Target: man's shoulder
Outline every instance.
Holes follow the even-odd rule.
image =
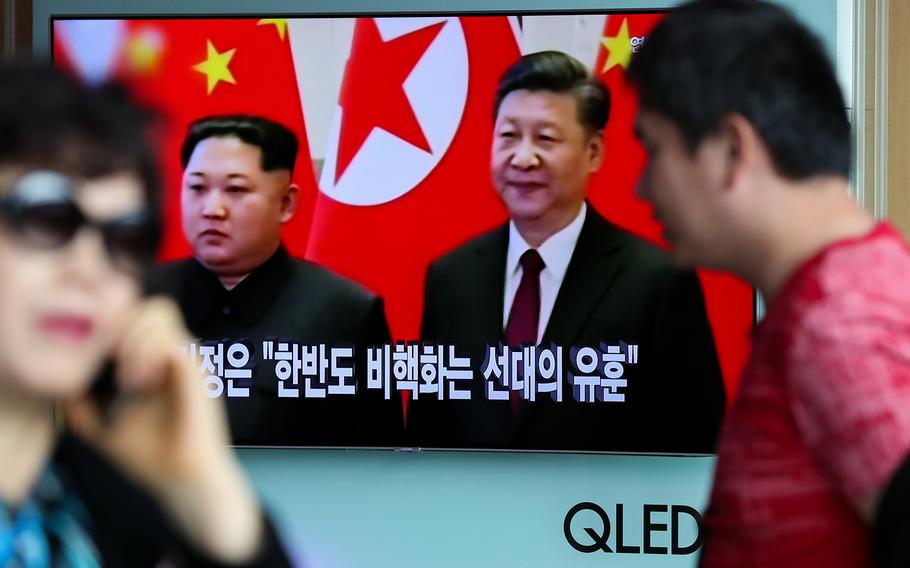
[[[620,257],[626,260],[627,267],[641,274],[670,276],[682,272],[692,272],[675,263],[666,251],[652,242],[613,223],[595,212],[589,210],[589,217],[572,254],[595,255],[606,249],[619,253]],[[478,259],[493,255],[500,255],[504,263],[508,242],[508,225],[504,224],[472,238],[440,256],[431,263],[432,271],[442,273],[461,272],[477,263]]]
[[[288,287],[295,290],[306,289],[308,293],[324,299],[345,300],[355,302],[373,302],[378,296],[359,283],[311,261],[292,257],[288,259]],[[198,282],[199,278],[207,277],[208,271],[201,267],[193,258],[160,263],[151,269],[146,281],[147,290],[152,293],[170,293],[179,295]]]
[[[478,258],[489,254],[504,253],[508,244],[507,225],[502,225],[472,238],[436,258],[431,264],[434,269],[439,271],[462,270],[467,266],[475,262]]]
[[[157,264],[151,268],[146,276],[146,287],[149,292],[154,293],[170,292],[173,293],[179,291],[185,284],[188,279],[192,279],[197,272],[199,267],[198,263],[192,258],[169,261]]]
[[[306,259],[292,258],[289,286],[296,289],[304,288],[321,296],[358,302],[371,302],[378,298],[376,294],[357,281],[337,273],[326,267]]]
[[[607,250],[616,253],[624,262],[625,268],[644,275],[660,275],[669,276],[683,272],[692,271],[678,265],[663,248],[645,238],[626,229],[589,210],[591,216],[580,236],[575,250],[581,249],[585,255],[589,251]]]
[[[833,245],[799,269],[780,296],[790,314],[807,329],[831,330],[836,324],[858,333],[872,325],[887,326],[895,329],[910,328],[910,297],[906,292],[906,284],[910,279],[910,251],[904,241],[887,227],[880,227],[866,237]]]
[[[839,295],[859,292],[870,295],[869,301],[910,301],[906,293],[906,283],[910,278],[910,250],[901,236],[887,224],[881,224],[869,234],[861,238],[834,244],[822,253],[820,261],[809,266],[812,277],[826,295]]]
[[[626,252],[636,258],[637,263],[647,268],[660,270],[675,269],[680,269],[679,265],[673,261],[668,252],[654,243],[644,238],[625,229],[614,226],[615,230],[621,233],[619,240]]]

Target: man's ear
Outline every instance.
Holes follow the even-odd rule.
[[[766,149],[760,137],[752,124],[740,114],[732,113],[723,118],[721,124],[718,135],[722,146],[724,166],[723,179],[723,188],[733,189],[740,184],[748,173],[761,163],[769,162]]]
[[[600,169],[602,165],[605,149],[602,130],[598,130],[591,135],[587,141],[589,161],[589,169],[588,173],[593,173]]]
[[[297,209],[300,197],[298,184],[290,183],[285,190],[282,197],[281,208],[281,222],[285,223],[291,220]]]

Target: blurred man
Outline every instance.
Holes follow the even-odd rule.
[[[899,234],[887,224],[878,224],[851,199],[848,188],[852,141],[843,98],[821,43],[786,11],[762,1],[697,1],[672,12],[651,34],[631,65],[629,76],[642,95],[638,128],[649,157],[640,193],[653,203],[678,260],[731,271],[754,283],[768,302],[767,314],[754,335],[753,353],[721,436],[715,482],[706,521],[708,533],[702,558],[704,566],[870,566],[867,522],[873,517],[881,491],[910,446],[910,254]]]
[[[48,66],[4,64],[0,68],[0,286],[0,566],[289,566],[268,526],[241,467],[227,445],[229,436],[222,405],[205,397],[194,363],[174,350],[174,344],[189,340],[177,308],[171,300],[142,298],[142,277],[154,258],[158,232],[158,188],[154,156],[143,138],[146,120],[118,90],[93,91]],[[60,433],[53,419],[54,409],[62,409],[77,433]]]
[[[415,401],[412,426],[420,445],[687,452],[712,452],[724,408],[724,388],[700,285],[693,271],[678,271],[658,248],[608,222],[584,200],[589,176],[602,165],[602,132],[609,116],[609,92],[576,59],[557,51],[526,55],[504,72],[499,84],[494,109],[495,122],[490,165],[494,184],[509,213],[510,221],[435,261],[427,270],[421,339],[455,344],[468,352],[477,366],[485,360],[484,345],[558,344],[568,353],[573,345],[599,347],[601,342],[638,344],[640,351],[639,364],[626,366],[625,402],[577,402],[572,385],[565,379],[563,402],[554,402],[548,394],[539,394],[535,403],[512,396],[512,402],[486,399],[482,380],[475,380],[472,401]]]
[[[261,343],[268,338],[298,343],[353,346],[361,354],[367,346],[390,339],[382,300],[360,286],[310,262],[291,258],[281,242],[281,226],[292,218],[298,202],[297,187],[291,182],[298,145],[295,134],[282,125],[254,115],[204,117],[191,124],[180,155],[185,170],[181,197],[183,229],[195,257],[160,267],[151,288],[172,293],[178,300],[192,333],[202,341],[245,342],[258,361],[253,384],[234,381],[238,393],[225,386],[234,441],[243,444],[348,445],[392,444],[403,427],[399,401],[382,401],[382,394],[359,385],[356,394],[336,394],[328,390],[331,380],[287,378],[283,386],[298,393],[296,397],[280,397],[274,361],[265,361]],[[305,382],[324,398],[310,398]],[[352,385],[360,376],[346,381]]]

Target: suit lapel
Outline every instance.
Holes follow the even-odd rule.
[[[476,309],[481,323],[480,327],[482,335],[479,339],[490,342],[497,342],[503,339],[503,329],[502,325],[505,270],[508,242],[508,223],[489,236],[490,240],[484,243],[479,243],[475,250],[478,280],[471,284],[477,286],[478,292],[475,296],[479,300]]]
[[[613,259],[622,247],[622,233],[596,212],[588,202],[586,218],[558,293],[554,307],[541,341],[542,345],[555,344],[562,347],[566,356],[590,317],[597,302],[606,292],[620,269],[620,264]],[[547,404],[547,399],[525,405],[516,421],[513,441],[520,444]],[[566,396],[571,396],[571,388]]]
[[[558,292],[556,301],[542,339],[543,344],[555,343],[567,348],[575,341],[590,317],[595,305],[609,287],[620,269],[619,263],[611,262],[612,257],[620,250],[622,234],[595,211],[589,204],[586,219],[562,283]]]
[[[466,338],[469,342],[495,345],[504,339],[502,323],[505,267],[508,243],[508,224],[505,224],[476,245],[474,249],[474,268],[467,274],[473,274],[475,279],[464,282],[464,285],[474,287],[475,291],[471,296],[476,299],[476,305],[472,307],[473,326],[478,335]],[[486,396],[484,381],[474,381],[473,397],[482,399]],[[481,357],[481,363],[486,352],[474,354]]]

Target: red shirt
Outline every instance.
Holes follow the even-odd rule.
[[[883,488],[910,448],[910,251],[894,228],[882,223],[866,236],[832,244],[805,263],[788,279],[755,332],[752,357],[744,372],[735,401],[721,433],[713,491],[705,522],[707,531],[701,566],[822,567],[872,566],[868,529],[853,506]]]

